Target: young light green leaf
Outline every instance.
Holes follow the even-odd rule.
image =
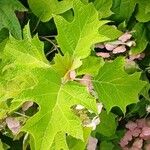
[[[53,14],[60,14],[70,9],[71,7],[72,9],[72,4],[73,0],[65,0],[61,1],[57,0],[28,0],[29,6],[33,12],[37,17],[39,17],[40,20],[44,22],[49,21],[52,17]]]
[[[133,33],[133,37],[135,38],[136,42],[136,46],[131,48],[131,54],[138,54],[145,50],[146,46],[147,46],[148,42],[146,35],[146,28],[144,24],[142,23],[138,23],[134,26],[133,31],[135,30],[135,33]]]
[[[0,30],[3,28],[7,28],[15,38],[19,39],[23,39],[22,38],[21,28],[18,20],[14,12],[17,10],[20,11],[27,11],[26,7],[25,9],[24,6],[17,0],[1,0],[0,3]]]
[[[105,107],[108,112],[110,111],[112,107],[117,106],[124,112],[126,111],[126,106],[132,103],[136,103],[138,99],[138,94],[144,85],[145,84],[143,81],[139,80],[140,74],[141,73],[136,73],[129,75],[124,71],[124,59],[120,58],[118,58],[112,62],[106,62],[103,67],[100,68],[98,75],[94,78],[93,82],[94,86],[95,89],[98,94],[99,100],[103,103]]]
[[[29,132],[34,137],[35,143],[35,149],[38,150],[43,150],[41,149],[49,150],[52,144],[55,137],[58,132],[67,133],[72,136],[76,138],[83,139],[83,133],[82,129],[81,122],[74,114],[71,110],[70,107],[77,104],[81,104],[89,109],[92,109],[95,113],[96,109],[96,104],[94,100],[88,93],[86,88],[77,83],[73,82],[68,82],[64,85],[61,84],[61,79],[53,70],[49,69],[48,70],[42,69],[37,69],[32,72],[37,80],[38,82],[36,86],[32,89],[27,89],[23,91],[19,97],[13,100],[14,104],[18,103],[18,105],[24,101],[30,99],[34,100],[40,107],[39,111],[36,115],[29,119],[25,125],[22,130],[23,131]]]
[[[98,29],[107,22],[105,21],[99,21],[98,17],[98,13],[94,7],[92,3],[86,5],[81,2],[82,1],[76,0],[75,0],[73,4],[74,16],[74,20],[71,22],[66,21],[63,17],[59,16],[55,16],[54,19],[55,22],[57,27],[58,33],[57,40],[60,47],[63,53],[65,53],[67,52],[74,57],[81,58],[79,59],[86,58],[90,53],[90,48],[93,44],[104,41],[109,40],[108,38],[104,36],[99,34]]]
[[[72,59],[74,58],[67,53],[63,56],[59,54],[56,55],[54,59],[55,64],[51,66],[53,67],[52,68],[56,70],[63,78],[69,71],[74,70],[77,68],[79,68],[82,64],[82,62],[78,59]]]
[[[44,67],[48,68],[50,67],[49,63],[46,58],[43,50],[44,46],[44,44],[40,42],[40,41],[36,35],[32,40],[31,38],[29,34],[30,34],[29,29],[29,27],[26,27],[24,31],[24,36],[23,34],[24,39],[19,41],[18,41],[12,37],[10,39],[7,43],[5,49],[5,56],[3,56],[7,59],[9,59],[13,62],[15,58],[15,64],[21,65],[25,67],[25,66],[29,68],[29,67],[31,68],[40,67]]]
[[[0,94],[0,98],[2,98],[2,101],[12,98],[19,94],[24,88],[28,88],[32,86],[36,83],[31,73],[30,75],[30,70],[36,67],[43,68],[49,68],[51,67],[44,54],[43,50],[44,46],[39,40],[36,36],[32,39],[31,39],[28,26],[27,28],[26,26],[24,33],[24,40],[20,40],[18,41],[12,37],[11,36],[7,43],[3,52],[2,59],[0,66],[0,87],[1,91]]]
[[[53,143],[50,149],[51,150],[61,150],[61,149],[65,150],[69,150],[66,140],[66,135],[64,133],[60,132],[58,133],[56,134],[58,135],[56,135]]]
[[[110,10],[112,6],[112,0],[95,0],[94,3],[95,8],[99,11],[100,17],[100,18],[104,18],[108,17],[112,14],[113,14],[111,10]]]
[[[11,104],[9,112],[10,112],[16,109],[20,106],[26,101],[33,101],[39,105],[39,112],[28,120],[22,130],[30,133],[33,137],[35,144],[35,150],[49,150],[51,147],[54,140],[60,132],[65,135],[66,133],[78,139],[83,139],[83,132],[81,120],[73,113],[71,107],[75,105],[80,104],[84,106],[88,109],[93,111],[97,113],[96,101],[88,92],[86,87],[76,82],[71,81],[64,84],[62,83],[61,76],[50,66],[45,57],[42,50],[43,46],[36,37],[32,39],[28,32],[26,32],[24,41],[18,41],[12,38],[11,37],[4,50],[5,58],[13,64],[14,68],[10,69],[10,74],[16,75],[20,77],[18,82],[22,81],[23,86],[17,94],[12,94],[11,97],[13,100]],[[11,80],[13,78],[8,76],[7,78]],[[64,147],[66,145],[61,145]]]
[[[67,141],[69,149],[70,150],[78,150],[76,149],[81,150],[85,150],[85,148],[88,142],[88,139],[90,135],[92,129],[90,128],[83,128],[83,133],[84,141],[79,139],[76,139],[70,136],[67,137]]]

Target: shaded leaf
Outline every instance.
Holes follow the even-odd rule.
[[[1,0],[0,3],[0,30],[3,28],[7,28],[15,38],[19,39],[23,39],[22,38],[21,28],[18,20],[14,12],[17,10],[20,11],[27,11],[21,3],[17,0]]]
[[[130,17],[131,17],[134,10],[136,4],[135,0],[113,0],[112,11],[115,13],[112,15],[112,19],[118,22],[129,21]]]
[[[39,17],[40,20],[44,22],[48,21],[52,18],[53,14],[60,14],[68,10],[72,7],[72,2],[74,1],[70,0],[65,0],[61,1],[57,0],[41,0],[43,1],[39,0],[28,0],[29,5],[34,14]]]
[[[112,142],[106,141],[102,141],[100,144],[100,149],[98,150],[113,150],[114,146]]]
[[[115,120],[115,115],[112,113],[110,112],[108,115],[106,111],[102,111],[100,115],[100,121],[101,121],[99,125],[97,126],[96,131],[97,132],[103,135],[104,136],[110,137],[110,136],[114,135],[116,130],[117,124]]]
[[[133,33],[133,37],[135,38],[136,42],[136,46],[131,48],[131,54],[138,54],[145,50],[146,47],[148,43],[146,35],[147,33],[147,31],[144,24],[142,23],[138,23],[134,26],[133,30],[135,30],[135,33]]]
[[[150,1],[148,0],[140,1],[142,0],[137,0],[138,6],[138,11],[136,15],[136,19],[140,22],[146,22],[150,21],[150,8],[149,10],[150,6]]]
[[[95,8],[99,11],[100,17],[100,18],[104,18],[109,17],[112,13],[112,11],[110,10],[112,6],[112,0],[95,0],[94,3]]]

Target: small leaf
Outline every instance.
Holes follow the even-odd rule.
[[[28,0],[29,5],[34,14],[42,21],[45,22],[49,21],[52,17],[53,14],[60,14],[65,12],[71,8],[72,6],[72,4],[73,0],[65,0],[61,1],[57,0],[43,0],[45,1],[37,0]]]
[[[82,62],[78,59],[73,59],[72,55],[71,57],[67,52],[64,56],[59,55],[61,54],[56,54],[55,58],[54,59],[55,64],[52,65],[53,70],[54,69],[63,77],[68,74],[71,70],[74,70],[78,68],[82,65]]]
[[[35,145],[35,150],[49,150],[53,144],[54,140],[60,132],[64,135],[68,134],[69,135],[75,138],[83,140],[83,132],[82,123],[80,119],[76,116],[71,108],[74,106],[80,104],[97,114],[97,110],[96,101],[94,97],[89,94],[85,86],[73,81],[69,81],[65,83],[62,83],[62,77],[51,67],[49,63],[46,59],[43,50],[43,44],[35,37],[32,39],[27,27],[24,36],[24,40],[19,41],[11,37],[4,50],[5,60],[9,61],[11,65],[14,65],[11,69],[6,66],[5,70],[9,69],[9,74],[12,74],[7,76],[7,80],[18,79],[17,81],[22,83],[24,88],[19,88],[19,92],[16,94],[10,94],[9,96],[13,99],[9,109],[9,113],[21,106],[25,102],[31,100],[36,103],[39,107],[39,111],[33,116],[28,119],[26,123],[21,129],[21,131],[25,131],[32,135]],[[0,102],[4,101],[8,98],[6,96],[2,97]],[[75,63],[71,66],[77,67],[79,63]],[[66,146],[62,144],[63,148]],[[8,84],[6,81],[6,87]]]
[[[83,128],[83,131],[84,141],[77,139],[74,138],[70,136],[67,137],[67,141],[69,149],[70,150],[78,150],[76,149],[81,150],[85,150],[85,148],[87,144],[89,136],[90,136],[91,130],[90,128]]]
[[[100,114],[100,121],[101,121],[99,125],[97,126],[96,131],[97,132],[103,135],[104,136],[110,137],[111,136],[115,134],[116,129],[117,125],[115,119],[115,115],[112,113],[110,112],[108,115],[106,111],[102,111]]]
[[[15,38],[19,39],[23,39],[22,38],[21,28],[18,20],[15,14],[15,12],[16,10],[21,11],[27,11],[26,7],[25,9],[24,6],[17,0],[3,0],[1,1],[0,2],[0,17],[1,15],[0,20],[0,31],[3,28],[7,28]]]
[[[136,5],[136,4],[135,0],[113,0],[112,10],[111,8],[111,10],[115,13],[112,15],[112,19],[118,22],[128,21],[126,22],[128,22],[130,18],[131,17]]]
[[[146,46],[147,46],[148,42],[146,35],[147,33],[145,25],[142,23],[138,23],[134,26],[133,30],[135,30],[135,34],[134,32],[133,37],[134,37],[136,41],[134,42],[136,42],[136,46],[131,48],[131,54],[138,54],[145,50]]]
[[[112,6],[112,0],[95,0],[94,3],[95,8],[99,11],[100,17],[100,18],[104,18],[109,17],[112,13],[112,11],[110,10]]]

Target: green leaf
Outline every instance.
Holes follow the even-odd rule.
[[[112,6],[112,0],[95,0],[94,3],[95,8],[99,11],[100,17],[103,18],[109,17],[112,13],[112,11],[110,10]]]
[[[146,22],[150,21],[150,1],[148,0],[140,1],[142,0],[137,0],[138,6],[138,11],[136,15],[136,19],[140,22]]]
[[[100,149],[98,150],[113,150],[114,146],[112,142],[106,141],[102,141],[100,144]]]
[[[52,17],[53,14],[60,14],[70,9],[71,7],[72,9],[72,4],[73,0],[65,0],[61,1],[57,0],[28,0],[29,6],[34,14],[42,21],[45,22],[49,21]]]
[[[19,39],[23,39],[22,38],[21,28],[18,20],[14,12],[17,10],[20,11],[27,11],[21,3],[17,0],[1,0],[0,3],[0,30],[3,28],[7,28],[15,38]]]
[[[135,31],[135,33],[133,35],[134,39],[135,37],[136,42],[136,46],[131,48],[131,53],[134,54],[138,54],[145,50],[146,47],[148,43],[147,36],[146,38],[147,31],[145,25],[142,23],[138,23],[134,26],[133,31]]]
[[[97,126],[96,131],[97,132],[103,135],[104,136],[109,137],[115,134],[117,125],[115,120],[115,116],[114,114],[110,112],[109,115],[106,111],[102,111],[100,115],[100,119],[101,121],[99,125]]]
[[[114,13],[114,15],[112,15],[112,19],[118,22],[128,21],[126,22],[128,22],[130,18],[131,17],[133,12],[135,8],[136,3],[135,0],[113,0],[112,10]]]
[[[81,150],[85,150],[86,144],[87,146],[88,139],[90,135],[91,131],[91,128],[83,128],[83,133],[84,141],[77,139],[74,138],[70,136],[67,137],[67,141],[69,149],[70,150],[78,150],[76,149]]]
[[[29,74],[28,70],[33,69],[31,68],[39,67],[50,68],[49,62],[47,60],[44,54],[43,50],[44,46],[39,40],[36,35],[33,39],[29,36],[30,30],[29,32],[29,27],[25,28],[24,35],[23,34],[24,40],[17,41],[17,40],[12,37],[9,39],[5,47],[2,58],[2,67],[0,77],[2,80],[0,81],[1,87],[2,88],[4,92],[1,94],[0,92],[0,96],[4,95],[3,99],[7,99],[11,98],[16,95],[17,95],[25,88],[32,86],[33,85],[27,84],[30,82],[35,83],[34,79],[33,79],[32,75]]]
[[[103,59],[99,57],[90,56],[88,57],[82,61],[82,65],[77,71],[77,75],[90,74],[88,75],[96,76],[97,75],[100,68],[101,67],[102,67],[104,63]]]
[[[98,33],[98,29],[104,24],[107,22],[105,21],[99,21],[98,17],[98,13],[94,7],[92,3],[85,5],[81,2],[79,0],[75,0],[73,4],[74,16],[74,20],[71,22],[66,21],[63,17],[59,16],[55,16],[54,19],[55,22],[57,27],[58,33],[57,40],[60,47],[63,53],[68,53],[74,57],[81,58],[79,59],[85,58],[89,55],[91,50],[90,48],[93,44],[104,41],[109,40],[108,38]]]
[[[99,33],[102,35],[107,37],[112,40],[116,39],[122,35],[123,33],[120,31],[114,26],[107,25],[103,25],[99,30]]]
[[[2,43],[7,37],[8,39],[9,33],[9,31],[5,28],[4,28],[0,30],[0,43]]]
[[[94,86],[95,89],[98,94],[99,100],[103,103],[105,107],[108,112],[110,111],[112,107],[117,106],[124,112],[126,111],[126,106],[132,103],[136,103],[138,99],[138,94],[144,85],[145,83],[139,80],[140,74],[141,73],[136,73],[129,75],[124,71],[124,59],[120,58],[118,58],[112,62],[106,62],[103,67],[100,68],[98,75],[94,78],[93,82]]]
[[[145,99],[150,100],[149,89],[150,91],[150,84],[148,82],[143,88],[140,93],[143,97],[144,95],[144,98],[147,98]]]
[[[5,55],[4,57],[11,60],[12,61],[14,61],[15,58],[15,64],[20,64],[25,67],[35,68],[36,67],[43,67],[48,68],[50,67],[49,63],[46,58],[43,50],[44,48],[44,44],[40,42],[40,41],[36,35],[32,40],[31,38],[29,34],[30,34],[29,26],[24,29],[24,34],[23,36],[24,40],[17,41],[17,40],[12,37],[10,39],[7,43],[6,47],[5,48]],[[12,53],[13,50],[13,54]],[[11,56],[13,55],[13,57]]]
[[[26,131],[32,135],[35,143],[35,150],[49,150],[58,134],[60,131],[63,135],[68,134],[75,138],[83,140],[83,132],[81,120],[76,116],[71,107],[75,105],[80,104],[84,106],[88,109],[93,111],[97,113],[96,101],[88,92],[86,87],[78,83],[73,81],[69,81],[65,84],[62,83],[61,76],[50,66],[45,57],[43,53],[43,46],[36,37],[32,39],[29,33],[27,29],[24,35],[25,39],[21,41],[18,41],[12,38],[8,42],[4,50],[5,58],[11,62],[14,66],[9,73],[16,75],[20,77],[17,81],[21,81],[24,85],[16,95],[12,95],[13,100],[12,101],[9,113],[21,106],[24,102],[29,100],[33,101],[39,105],[39,112],[29,119],[23,127],[21,131]],[[62,143],[61,146],[66,147]]]
[[[3,145],[0,139],[0,150],[4,150]]]
[[[38,83],[32,90],[30,89],[24,90],[19,97],[12,101],[16,103],[22,102],[29,99],[33,100],[40,106],[40,110],[36,115],[29,119],[25,125],[22,130],[28,132],[33,135],[33,136],[35,140],[35,149],[38,150],[43,150],[41,149],[49,150],[57,133],[61,131],[65,134],[66,133],[76,138],[83,139],[83,133],[82,129],[81,122],[74,114],[71,110],[70,107],[76,104],[80,104],[85,106],[89,109],[94,109],[92,110],[96,111],[96,105],[93,98],[87,93],[87,89],[79,84],[74,82],[69,82],[65,85],[61,85],[61,78],[52,70],[38,69],[33,72],[33,74],[38,75],[35,77],[38,82]]]
[[[59,134],[58,132],[55,138],[51,148],[49,149],[52,150],[61,150],[61,149],[65,150],[69,150],[68,147],[66,140],[66,135],[65,134],[60,132]]]
[[[59,54],[56,55],[54,59],[55,64],[53,65],[52,66],[53,70],[54,68],[63,78],[66,74],[67,75],[68,72],[72,70],[74,70],[82,65],[82,62],[78,59],[73,59],[72,55],[71,57],[67,52],[64,56],[62,56]]]

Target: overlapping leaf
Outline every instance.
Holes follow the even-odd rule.
[[[131,53],[134,54],[138,54],[145,50],[146,47],[148,43],[146,33],[146,29],[144,24],[142,23],[137,23],[134,27],[133,29],[135,32],[133,35],[136,40],[136,46],[132,48],[131,49]]]
[[[130,17],[131,17],[136,5],[136,4],[135,0],[113,0],[112,12],[113,11],[115,13],[112,17],[115,21],[120,22],[125,21],[129,21]]]
[[[80,58],[81,59],[87,57],[90,53],[90,48],[93,44],[107,40],[109,40],[109,38],[99,34],[98,30],[102,25],[106,23],[106,21],[99,21],[98,17],[98,13],[94,7],[94,6],[92,3],[85,5],[80,1],[79,0],[75,0],[73,4],[74,15],[74,19],[71,23],[65,20],[63,17],[59,16],[55,16],[54,19],[57,27],[58,33],[57,40],[60,47],[63,53],[65,53],[67,52],[74,57]]]
[[[138,4],[138,11],[136,15],[136,19],[140,22],[146,22],[150,21],[150,0],[146,0],[142,1],[140,0],[136,0]]]
[[[14,12],[17,10],[20,11],[26,11],[26,10],[22,4],[17,0],[1,0],[0,3],[0,30],[3,28],[5,28],[9,29],[11,33],[15,38],[20,39],[22,38],[21,29],[19,22]]]
[[[4,50],[4,53],[6,60],[9,60],[13,66],[9,73],[16,73],[14,74],[24,85],[16,95],[11,95],[13,99],[10,109],[13,110],[19,107],[22,103],[26,101],[31,100],[35,102],[39,105],[39,112],[28,120],[22,130],[30,133],[33,137],[35,144],[35,150],[49,150],[54,140],[60,132],[65,135],[67,133],[72,136],[79,139],[83,139],[83,131],[81,121],[72,111],[71,107],[77,104],[80,104],[96,112],[96,104],[95,100],[88,92],[85,86],[80,85],[79,83],[73,82],[67,82],[66,84],[62,84],[61,80],[61,76],[55,71],[51,67],[47,61],[43,53],[43,46],[36,37],[32,39],[29,34],[29,32],[26,32],[24,41],[18,41],[12,38],[11,37]],[[63,142],[61,146],[66,146]],[[12,77],[9,78],[12,80]]]
[[[49,21],[52,17],[53,14],[60,14],[68,10],[72,7],[72,4],[73,0],[65,0],[61,1],[57,0],[28,0],[29,4],[30,7],[34,14],[38,16],[40,20],[44,22]]]
[[[110,10],[112,6],[112,0],[95,0],[94,3],[95,8],[99,11],[100,15],[101,18],[105,18],[110,16],[112,13],[112,11]]]
[[[82,66],[77,70],[77,75],[79,75],[88,74],[92,76],[96,76],[98,74],[99,68],[103,66],[104,62],[102,59],[103,58],[93,57],[95,56],[91,56],[87,57],[87,58],[83,60]]]

